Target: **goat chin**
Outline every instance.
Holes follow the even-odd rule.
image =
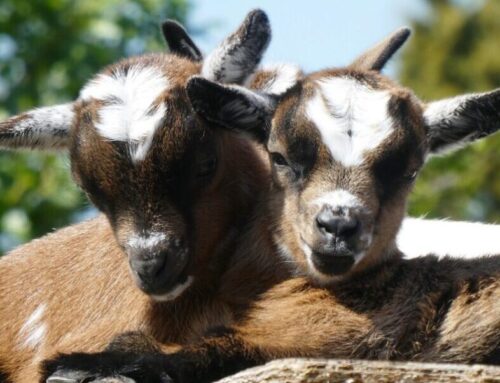
[[[455,258],[476,258],[487,255],[500,254],[500,225],[487,224],[474,222],[454,221],[443,219],[429,219],[406,217],[397,236],[397,245],[406,258],[410,259],[431,254],[441,257],[448,256]]]
[[[180,283],[173,288],[172,290],[164,294],[160,295],[151,295],[152,299],[158,302],[165,302],[174,300],[180,296],[192,283],[194,279],[192,276],[189,276],[184,282]]]

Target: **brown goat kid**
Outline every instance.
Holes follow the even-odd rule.
[[[68,381],[97,381],[106,376],[125,376],[139,381],[158,382],[207,382],[244,368],[276,358],[293,356],[431,361],[500,364],[500,259],[498,255],[474,260],[439,259],[432,255],[405,261],[395,245],[396,234],[403,218],[407,196],[418,172],[429,155],[492,134],[500,129],[500,90],[482,94],[475,94],[424,104],[408,91],[378,73],[408,31],[402,31],[344,69],[326,70],[309,75],[278,97],[233,86],[223,86],[202,78],[193,78],[188,85],[188,93],[193,106],[210,125],[243,133],[265,146],[273,163],[273,188],[247,236],[240,244],[241,251],[258,251],[261,260],[276,257],[273,248],[264,238],[271,236],[282,257],[295,268],[296,276],[271,288],[233,325],[171,354],[158,353],[138,341],[140,334],[123,334],[103,353],[62,355],[45,363],[45,374],[51,382]],[[241,280],[242,290],[249,285]]]
[[[269,269],[269,284],[279,280],[279,271],[264,262],[233,256],[236,239],[259,196],[269,184],[269,170],[262,154],[252,143],[229,133],[207,129],[196,120],[184,87],[191,75],[200,74],[217,81],[242,83],[255,69],[270,39],[269,23],[263,11],[255,11],[248,16],[239,29],[201,63],[199,51],[179,25],[170,22],[163,25],[168,41],[175,54],[157,54],[132,58],[111,66],[89,82],[74,103],[34,110],[0,123],[0,145],[7,148],[70,149],[73,177],[105,216],[64,229],[19,248],[0,260],[0,381],[33,382],[39,379],[38,362],[57,353],[77,349],[89,352],[100,350],[119,332],[141,329],[166,347],[196,341],[212,327],[231,324],[243,302],[254,300],[258,289],[240,290],[230,281],[240,281],[242,270],[254,280]],[[130,271],[136,283],[145,295],[131,282]],[[223,279],[228,281],[224,289],[220,285]]]

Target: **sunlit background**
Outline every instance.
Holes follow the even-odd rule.
[[[403,24],[411,26],[414,32],[412,39],[386,70],[387,74],[413,89],[421,97],[428,100],[467,92],[488,90],[500,86],[500,0],[412,0],[345,1],[341,0],[280,1],[276,0],[85,0],[50,0],[34,1],[0,0],[0,119],[33,107],[68,101],[76,97],[81,86],[96,71],[122,57],[165,49],[158,26],[162,19],[174,18],[184,23],[202,49],[207,52],[236,27],[251,8],[263,8],[270,17],[273,29],[273,40],[265,58],[267,62],[295,62],[308,71],[346,64],[363,50]],[[0,156],[0,253],[32,238],[94,214],[87,201],[70,179],[67,155],[2,152]],[[433,159],[420,177],[410,205],[410,214],[494,222],[500,222],[500,134],[444,158]]]

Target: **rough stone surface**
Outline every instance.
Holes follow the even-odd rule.
[[[265,365],[246,370],[216,382],[220,383],[327,383],[408,383],[412,382],[439,383],[457,382],[464,383],[500,383],[500,367],[480,365],[439,364],[368,361],[313,359],[283,359],[270,362]]]

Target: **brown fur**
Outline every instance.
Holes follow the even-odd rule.
[[[138,328],[162,344],[162,350],[195,340],[213,326],[226,326],[233,321],[242,303],[253,300],[258,288],[234,296],[235,288],[222,283],[224,279],[238,281],[244,272],[253,281],[267,265],[234,255],[235,241],[252,215],[256,200],[269,184],[267,163],[253,144],[222,131],[206,130],[201,121],[197,120],[184,89],[189,77],[200,72],[203,64],[195,57],[193,62],[186,55],[153,54],[124,60],[107,68],[94,80],[98,82],[105,76],[121,78],[130,71],[146,69],[165,75],[168,85],[147,110],[140,111],[148,116],[163,105],[166,110],[155,130],[152,143],[144,158],[135,162],[129,151],[137,142],[104,138],[97,128],[103,106],[127,103],[116,96],[83,95],[72,104],[46,109],[40,123],[40,114],[13,117],[0,125],[1,144],[8,147],[18,147],[15,135],[18,123],[29,117],[30,124],[23,127],[20,146],[34,147],[41,137],[45,140],[40,147],[69,146],[73,177],[105,216],[58,232],[20,248],[0,260],[0,374],[14,381],[36,381],[39,360],[76,348],[95,352],[118,333]],[[224,41],[216,52],[216,60],[202,70],[228,82],[227,76],[238,76],[231,80],[242,82],[255,69],[271,37],[267,16],[258,9],[249,13],[241,27]],[[169,286],[158,286],[160,296],[176,286],[183,273],[195,280],[183,294],[169,302],[156,303],[133,286],[127,269],[131,269],[136,283],[139,275],[132,262],[134,256],[143,257],[146,262],[158,257],[172,262],[163,269],[170,273],[186,260]],[[145,249],[143,243],[131,249],[131,234],[145,239],[150,233],[161,233],[165,237]],[[169,38],[194,45],[181,27]],[[269,283],[275,283],[281,272],[272,272]],[[52,121],[49,113],[58,113]],[[232,61],[227,75],[227,61]],[[131,267],[128,268],[125,260],[128,257]],[[252,272],[246,263],[254,265]]]
[[[496,303],[500,295],[500,262],[498,257],[481,259],[471,262],[446,259],[438,262],[433,256],[414,260],[390,262],[365,274],[361,274],[348,283],[326,289],[313,288],[306,280],[295,279],[285,282],[269,291],[252,315],[250,320],[241,327],[244,340],[271,358],[290,356],[327,357],[340,358],[358,358],[444,362],[483,363],[490,360],[486,358],[499,347],[500,322],[498,318],[499,311]],[[471,297],[471,286],[476,286],[477,290]]]
[[[146,326],[146,333],[161,342],[183,343],[184,347],[170,356],[159,356],[165,368],[183,381],[206,381],[243,367],[281,356],[331,356],[397,359],[433,360],[479,362],[487,360],[498,349],[498,315],[489,316],[488,322],[477,322],[473,328],[461,327],[463,315],[471,315],[471,311],[464,308],[464,302],[494,310],[493,303],[497,299],[498,259],[471,261],[437,261],[432,257],[403,262],[392,247],[395,231],[400,221],[408,187],[403,187],[392,198],[401,198],[402,202],[385,201],[384,210],[378,217],[377,224],[386,225],[375,242],[370,267],[362,267],[343,281],[321,288],[300,276],[279,283],[286,274],[286,266],[280,271],[276,257],[278,250],[273,243],[277,238],[292,242],[286,236],[293,224],[289,218],[292,204],[289,187],[283,182],[278,182],[280,175],[274,173],[274,188],[268,195],[269,200],[257,208],[251,227],[238,242],[239,246],[226,259],[225,272],[220,277],[217,292],[208,298],[202,291],[203,299],[192,290],[179,300],[167,305],[155,305],[150,312],[152,321],[164,325],[155,327],[161,333],[156,333]],[[323,167],[328,164],[324,153],[319,149],[311,183],[314,189],[329,173]],[[193,342],[214,323],[230,329],[199,343]],[[298,274],[307,270],[307,266],[300,258],[300,253],[296,244],[292,249]],[[463,343],[466,333],[481,336],[478,348]],[[162,306],[171,307],[176,316],[168,321],[161,317]],[[345,182],[354,175],[339,169],[337,179]],[[409,96],[404,92],[393,95],[407,104]],[[414,121],[409,123],[417,136],[423,135]],[[156,352],[140,343],[140,353]],[[375,207],[380,202],[373,196],[367,200]],[[303,210],[295,208],[291,216],[302,214]],[[277,139],[285,149],[290,142]],[[130,350],[130,343],[121,341],[126,349]],[[49,362],[46,373],[54,372]],[[416,162],[422,153],[415,153]],[[208,306],[199,304],[207,299]],[[367,75],[367,81],[377,82]],[[405,138],[396,137],[395,143]],[[390,251],[389,257],[381,256]]]
[[[194,127],[185,122],[190,118],[196,123],[183,89],[188,77],[200,70],[200,65],[175,56],[151,55],[141,58],[130,59],[109,68],[105,72],[135,64],[161,66],[168,74],[172,88],[161,97],[170,107],[170,123],[167,130],[157,132],[157,138],[144,161],[133,167],[123,155],[123,143],[104,140],[96,132],[93,126],[101,101],[79,102],[76,106],[76,123],[71,132],[71,151],[73,176],[95,203],[105,212],[110,223],[103,216],[54,233],[17,249],[0,260],[0,371],[14,382],[32,382],[38,380],[38,363],[58,352],[68,352],[75,349],[92,353],[101,349],[118,333],[140,329],[162,344],[162,349],[168,350],[198,339],[214,326],[226,326],[232,323],[245,303],[253,300],[256,294],[266,286],[266,282],[257,288],[241,289],[239,283],[245,278],[252,282],[265,272],[267,264],[251,259],[251,254],[232,257],[236,240],[251,216],[256,201],[268,184],[268,170],[262,154],[252,143],[224,132],[213,133],[219,160],[216,173],[210,183],[193,191],[191,208],[193,224],[189,235],[192,257],[189,269],[196,279],[188,291],[172,302],[156,303],[139,291],[132,281],[123,248],[129,233],[136,228],[137,217],[147,217],[155,228],[164,232],[186,230],[188,225],[180,214],[176,214],[160,199],[166,194],[161,188],[153,189],[155,180],[172,157],[185,155],[187,136]],[[32,347],[23,343],[41,325],[46,326],[39,343]],[[26,320],[43,304],[44,313],[24,331]],[[267,283],[275,283],[280,273],[273,271]]]
[[[278,242],[287,246],[294,261],[303,271],[308,272],[309,268],[305,261],[301,247],[301,238],[313,246],[319,241],[315,227],[315,218],[321,206],[315,206],[311,203],[324,192],[339,189],[347,190],[362,201],[367,212],[359,212],[364,228],[374,231],[374,241],[363,260],[352,270],[342,277],[347,279],[354,273],[370,268],[393,254],[396,256],[394,240],[404,215],[406,196],[410,190],[411,183],[402,183],[394,186],[391,191],[392,195],[384,201],[377,193],[377,180],[373,175],[373,168],[384,154],[407,143],[411,142],[406,172],[410,173],[418,169],[424,162],[425,131],[422,122],[422,109],[419,102],[410,91],[402,88],[375,72],[362,72],[349,69],[326,70],[309,75],[295,90],[285,95],[278,105],[274,114],[267,148],[270,153],[276,152],[281,153],[291,163],[312,163],[311,168],[306,167],[299,187],[295,187],[296,182],[290,175],[288,170],[275,170],[274,175],[274,182],[280,192],[273,194],[271,204],[275,217],[279,217],[279,227]],[[396,129],[379,148],[367,155],[365,161],[360,165],[347,168],[333,160],[325,145],[321,143],[319,133],[305,116],[305,102],[310,99],[317,89],[317,81],[333,77],[351,77],[363,82],[376,89],[384,89],[391,93],[393,106],[390,114],[403,113],[406,124],[405,129]]]
[[[61,367],[80,370],[84,359],[89,365],[89,376],[99,376],[93,369],[100,370],[103,363],[107,371],[120,374],[128,370],[128,366],[134,365],[137,371],[132,377],[139,381],[148,373],[168,373],[177,382],[209,382],[248,367],[282,357],[318,357],[465,363],[486,363],[499,364],[498,353],[500,345],[500,309],[497,303],[500,298],[500,258],[496,256],[472,260],[444,259],[428,256],[409,260],[398,259],[386,262],[329,287],[318,287],[306,277],[289,278],[281,283],[276,283],[258,298],[247,291],[262,287],[263,277],[271,274],[263,272],[256,281],[244,279],[231,286],[233,278],[224,278],[223,290],[242,299],[233,324],[221,331],[207,334],[203,341],[189,342],[177,350],[171,349],[165,354],[154,351],[144,338],[135,334],[124,334],[120,344],[101,353],[87,355],[76,353],[60,356],[44,365],[46,377]],[[262,258],[273,259],[275,251],[267,241],[256,244],[255,236],[263,235],[258,228],[267,226],[272,218],[266,214],[256,219],[254,228],[242,240],[240,250],[246,257],[257,252]],[[114,361],[109,359],[116,351],[120,359],[123,352],[130,357]],[[277,266],[268,264],[262,271]],[[127,336],[132,336],[131,342],[126,342]],[[252,263],[263,259],[252,258]],[[251,295],[253,300],[244,302]]]
[[[429,150],[428,129],[424,122],[422,105],[410,92],[393,84],[374,72],[348,69],[337,71],[322,71],[307,78],[279,100],[269,125],[267,148],[275,162],[272,186],[251,227],[239,243],[236,254],[255,255],[248,258],[253,262],[274,260],[277,251],[297,275],[272,286],[255,301],[241,301],[247,307],[230,327],[206,337],[202,342],[187,345],[169,355],[141,353],[124,362],[109,360],[115,350],[94,356],[80,354],[64,355],[43,365],[48,376],[59,368],[78,368],[84,360],[90,376],[99,376],[103,363],[113,374],[127,371],[128,362],[135,366],[138,377],[159,371],[169,374],[178,382],[208,382],[244,368],[276,358],[296,356],[500,364],[500,255],[470,260],[439,259],[433,255],[405,261],[393,242],[403,216],[406,198],[411,189],[412,175],[421,168]],[[388,90],[391,95],[388,107],[397,127],[381,146],[367,155],[363,164],[347,169],[332,159],[318,138],[318,134],[302,116],[304,101],[313,93],[308,90],[319,79],[338,75],[354,77],[374,88]],[[368,207],[374,237],[365,259],[340,278],[327,280],[315,277],[299,242],[301,236],[309,235],[308,225],[314,224],[315,212],[308,211],[307,203],[323,192],[341,187],[356,194]],[[236,111],[234,121],[229,110],[221,117],[200,100],[193,103],[201,114],[222,126],[231,126],[243,114],[242,131],[248,134],[252,126],[245,110],[259,114],[259,100],[238,103],[238,96],[233,89],[224,94],[224,89],[196,79],[190,91],[190,98],[206,97],[210,100],[230,94]],[[260,282],[271,275],[265,273],[254,284],[242,279],[237,295],[248,296],[244,291],[262,286]],[[495,117],[497,111],[487,107],[486,119]],[[290,164],[301,165],[300,170],[283,164],[283,157]],[[376,168],[381,163],[388,168],[389,174],[377,174],[386,170]],[[263,137],[260,125],[254,137],[260,141]],[[377,177],[390,185],[377,185]]]
[[[204,270],[190,290],[172,303],[156,303],[139,291],[132,281],[124,254],[115,242],[113,232],[103,216],[96,219],[61,230],[19,248],[0,260],[0,315],[0,369],[14,382],[32,382],[37,380],[38,362],[52,356],[57,352],[68,352],[76,349],[90,353],[102,349],[117,333],[140,329],[164,345],[164,349],[171,350],[169,344],[184,344],[194,341],[214,326],[226,326],[232,323],[243,302],[249,302],[265,286],[240,288],[243,274],[252,282],[265,272],[266,265],[246,254],[232,260],[234,264],[228,265],[236,235],[228,238],[227,243],[216,252],[208,237],[199,237],[197,241]],[[259,177],[262,172],[253,149],[238,139],[228,139],[227,145],[232,154],[226,153],[232,159],[224,170],[234,178],[212,192],[217,194],[207,193],[201,202],[198,219],[203,228],[208,224],[216,226],[214,213],[227,221],[227,213],[223,214],[220,207],[231,207],[238,215],[216,228],[222,233],[238,229],[239,213],[245,216],[252,213],[247,203],[259,194],[257,185],[267,184]],[[48,328],[39,347],[23,346],[27,334],[20,331],[26,320],[42,304],[47,305],[38,325],[44,323]],[[233,177],[240,171],[243,179]],[[273,276],[268,283],[276,283]],[[238,163],[238,172],[232,167]],[[247,162],[252,165],[240,167]],[[229,281],[221,286],[221,281]]]
[[[340,282],[328,287],[318,287],[307,278],[298,276],[276,284],[250,305],[230,328],[205,337],[203,341],[189,344],[167,355],[146,351],[148,357],[144,360],[144,345],[140,349],[129,344],[126,349],[133,356],[132,361],[108,362],[108,354],[96,354],[91,362],[98,366],[102,362],[115,373],[127,372],[128,363],[132,363],[142,374],[157,369],[174,377],[176,382],[209,382],[248,367],[278,358],[291,357],[313,357],[352,358],[453,363],[484,363],[499,364],[500,332],[500,309],[497,302],[500,297],[500,257],[496,256],[467,260],[445,258],[440,260],[431,255],[410,260],[395,259],[354,275],[348,281]],[[272,259],[274,250],[263,243],[255,249],[255,235],[262,235],[258,228],[267,225],[273,217],[269,215],[264,215],[255,221],[254,231],[250,231],[241,243],[241,250],[248,254],[258,251],[261,256]],[[77,353],[59,358],[46,364],[47,372],[54,372],[56,366],[79,368],[83,356]],[[247,285],[245,279],[240,285],[255,289],[256,284]],[[123,352],[122,347],[109,352]],[[89,368],[89,377],[95,374]]]
[[[406,197],[411,189],[411,183],[394,184],[391,197],[383,198],[375,193],[377,187],[372,175],[375,164],[388,152],[403,146],[408,157],[404,171],[410,173],[417,171],[423,164],[427,145],[422,106],[412,93],[375,73],[349,69],[323,71],[311,75],[279,102],[273,117],[267,147],[269,152],[280,152],[293,163],[300,155],[295,142],[310,142],[317,147],[313,166],[303,177],[299,185],[281,169],[274,172],[274,182],[278,190],[270,196],[270,215],[278,220],[278,229],[274,236],[277,242],[288,248],[299,273],[310,275],[311,271],[299,242],[301,238],[311,238],[310,227],[317,211],[310,211],[308,205],[321,191],[341,188],[352,192],[365,203],[374,216],[374,239],[365,258],[349,273],[331,281],[323,290],[311,286],[311,281],[297,280],[285,282],[269,291],[247,323],[238,328],[246,344],[250,343],[262,354],[269,354],[268,358],[288,356],[325,356],[351,358],[393,359],[475,363],[484,362],[500,363],[498,359],[489,359],[490,355],[497,355],[500,344],[500,323],[496,301],[500,295],[500,262],[498,256],[471,261],[445,260],[439,261],[431,257],[405,261],[395,248],[394,240],[404,214]],[[400,125],[384,144],[368,155],[359,167],[346,168],[332,160],[304,115],[304,102],[311,96],[317,80],[337,76],[353,77],[376,89],[386,89],[392,96],[388,109]],[[328,283],[312,274],[312,285]]]

